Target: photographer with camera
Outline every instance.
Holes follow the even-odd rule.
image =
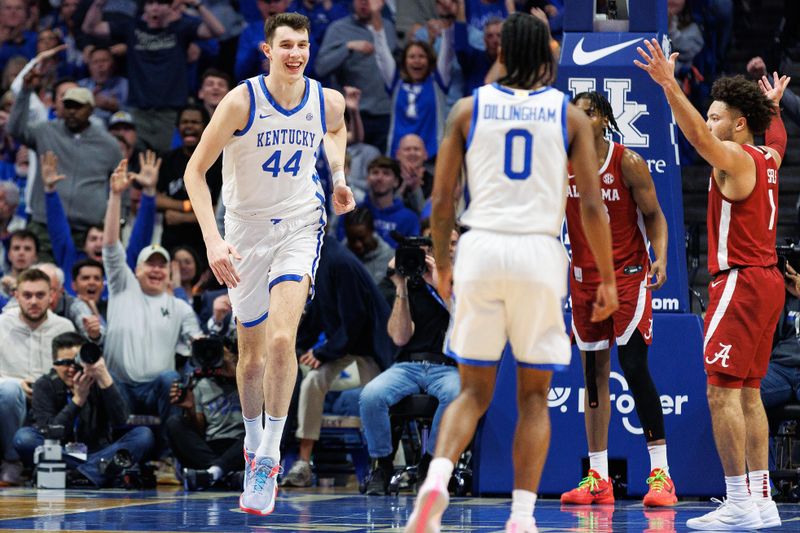
[[[393,472],[394,451],[389,416],[389,408],[410,394],[423,393],[435,396],[439,402],[433,421],[427,450],[423,450],[422,471],[427,467],[434,449],[440,419],[446,408],[457,396],[460,390],[460,380],[456,361],[442,353],[450,315],[448,307],[438,294],[435,262],[430,252],[430,239],[407,238],[399,242],[396,257],[389,262],[388,278],[395,287],[394,302],[387,329],[392,340],[400,349],[392,366],[364,387],[359,400],[361,421],[373,466],[367,481],[367,495],[385,495]],[[455,252],[458,233],[453,231],[451,241],[451,257]],[[418,479],[424,479],[426,472],[420,471]]]
[[[52,341],[52,368],[49,373],[39,378],[33,386],[32,411],[34,427],[23,427],[14,435],[14,446],[25,464],[32,467],[34,451],[45,441],[50,426],[64,426],[63,441],[86,444],[88,455],[85,462],[68,455],[63,456],[69,469],[79,472],[96,487],[101,488],[113,484],[103,463],[111,463],[118,453],[128,455],[120,450],[127,450],[135,463],[140,463],[154,448],[154,436],[149,428],[141,426],[132,429],[115,442],[112,435],[113,428],[125,424],[131,410],[108,370],[99,348],[73,331],[57,335]]]
[[[203,490],[227,479],[227,486],[233,489],[241,488],[242,478],[234,475],[243,471],[242,451],[244,444],[244,427],[236,380],[236,368],[238,360],[238,352],[235,329],[231,328],[233,336],[204,338],[193,341],[191,362],[195,369],[188,383],[174,382],[170,391],[170,400],[172,404],[182,409],[182,414],[170,417],[166,422],[166,431],[172,451],[183,467],[184,488],[190,491]]]
[[[785,303],[775,332],[774,341],[766,374],[761,380],[760,393],[764,407],[768,412],[788,404],[800,401],[800,275],[792,265],[800,265],[800,247],[797,243],[777,246],[779,267],[784,275],[786,294]],[[769,470],[776,469],[774,442],[770,435]]]

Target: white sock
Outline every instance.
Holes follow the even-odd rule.
[[[771,493],[769,477],[769,473],[767,470],[749,471],[748,477],[750,492],[752,499],[757,500],[771,500]]]
[[[607,480],[609,478],[608,467],[608,455],[607,450],[597,451],[599,452],[589,452],[590,468],[599,473],[603,480]]]
[[[445,486],[449,483],[450,478],[454,469],[454,463],[447,458],[443,457],[437,457],[432,460],[429,466],[426,481],[429,479],[441,478],[444,482]]]
[[[747,475],[741,475],[739,476],[725,476],[726,490],[727,498],[730,502],[738,504],[746,503],[750,497],[747,486]]]
[[[262,423],[262,416],[260,413],[257,417],[250,419],[243,416],[243,419],[245,427],[245,436],[244,443],[245,449],[252,454],[258,447],[262,439],[264,431]]]
[[[207,469],[207,473],[211,474],[213,480],[215,481],[219,480],[222,476],[224,472],[222,470],[219,466],[213,465]]]
[[[535,503],[537,498],[537,494],[529,491],[516,489],[512,491],[511,519],[525,520],[529,520],[533,517]]]
[[[662,445],[649,445],[647,446],[650,458],[651,470],[662,469],[667,476],[669,475],[669,470],[667,458],[667,450],[666,443]]]
[[[274,417],[265,412],[265,426],[263,436],[256,452],[256,456],[267,456],[277,461],[280,457],[280,442],[287,417]]]

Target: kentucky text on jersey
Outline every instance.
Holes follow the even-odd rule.
[[[611,189],[601,188],[602,199],[606,202],[611,201],[620,201],[619,189]],[[575,184],[569,184],[567,188],[567,196],[570,198],[579,198],[580,196],[578,192]]]
[[[257,147],[262,147],[283,144],[297,145],[315,148],[315,133],[297,129],[287,129],[282,129],[268,130],[257,134]]]
[[[557,110],[552,108],[546,108],[537,106],[533,107],[512,105],[507,105],[489,104],[484,107],[482,118],[494,120],[516,120],[527,121],[550,122],[556,122],[558,118]]]

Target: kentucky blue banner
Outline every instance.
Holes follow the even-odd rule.
[[[643,46],[644,39],[658,38],[664,48],[669,46],[666,34],[666,0],[639,0],[632,2],[630,28],[653,29],[645,33],[593,32],[590,24],[585,32],[574,32],[575,28],[584,28],[588,24],[585,13],[595,13],[592,0],[575,0],[568,3],[565,21],[565,30],[556,86],[570,95],[592,90],[603,93],[611,104],[621,133],[613,135],[613,139],[638,152],[646,161],[655,183],[657,194],[669,228],[669,245],[667,263],[667,283],[653,295],[653,311],[658,312],[685,312],[689,311],[688,294],[688,278],[685,256],[685,235],[681,177],[677,141],[677,126],[662,91],[646,73],[633,64],[634,59],[641,59],[636,50],[637,46]],[[583,17],[570,17],[570,11],[582,13]],[[565,230],[562,238],[569,249]],[[664,18],[655,15],[663,12]]]

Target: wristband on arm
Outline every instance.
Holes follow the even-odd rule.
[[[335,188],[339,186],[346,186],[345,174],[343,170],[339,170],[334,172],[332,177],[333,187]]]

